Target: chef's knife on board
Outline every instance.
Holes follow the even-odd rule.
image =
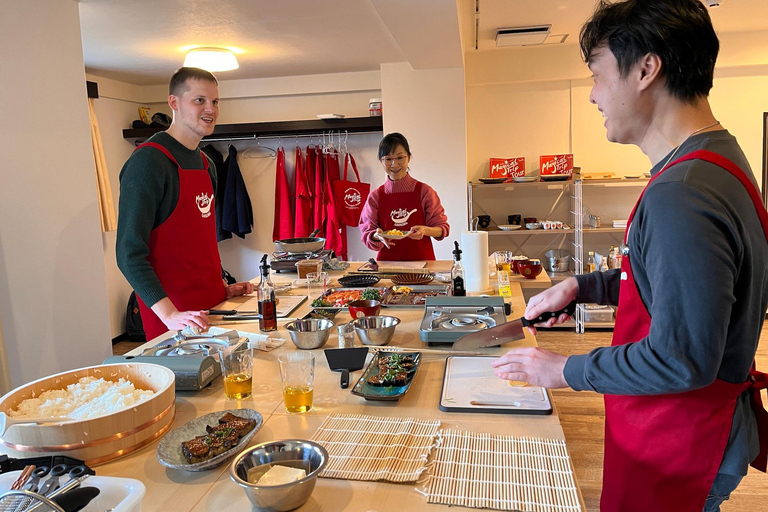
[[[574,301],[567,305],[564,309],[554,312],[547,312],[532,320],[528,320],[524,317],[487,329],[474,332],[466,335],[460,338],[452,344],[452,349],[457,350],[470,350],[479,348],[497,346],[509,342],[524,339],[524,328],[530,326],[547,321],[552,318],[556,318],[564,313],[572,317],[576,308],[576,302]]]

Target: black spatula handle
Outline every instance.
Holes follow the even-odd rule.
[[[545,322],[550,319],[559,317],[559,316],[564,313],[572,317],[575,312],[576,306],[576,301],[573,301],[561,310],[553,312],[546,312],[542,314],[536,318],[529,320],[524,317],[521,319],[524,327],[532,326],[536,324]]]
[[[349,385],[349,369],[345,368],[341,370],[340,387],[343,389],[347,389]]]

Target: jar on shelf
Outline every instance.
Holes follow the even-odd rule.
[[[371,98],[369,101],[369,116],[373,117],[377,117],[382,116],[382,98]]]

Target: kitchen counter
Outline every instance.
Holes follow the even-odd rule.
[[[277,439],[298,438],[309,439],[329,413],[408,417],[440,420],[443,428],[457,428],[486,433],[564,439],[557,412],[547,416],[523,415],[451,413],[439,411],[438,404],[447,354],[433,353],[419,338],[419,324],[423,314],[423,308],[414,309],[389,309],[384,312],[402,319],[389,345],[422,350],[422,361],[409,392],[397,402],[379,402],[367,401],[339,388],[339,372],[330,372],[322,349],[313,350],[316,356],[314,403],[312,410],[304,414],[287,414],[283,405],[277,357],[284,352],[296,350],[280,320],[277,335],[286,339],[285,345],[270,352],[255,351],[253,395],[243,401],[225,400],[221,378],[216,378],[210,386],[198,392],[177,392],[175,428],[206,413],[232,408],[252,408],[262,413],[264,424],[249,445]],[[252,510],[244,491],[229,478],[229,463],[209,471],[194,473],[167,469],[156,460],[156,442],[138,451],[96,468],[98,475],[137,478],[146,484],[147,491],[142,508],[143,512],[213,511],[220,512]],[[320,478],[309,501],[299,511],[356,511],[397,512],[408,509],[431,510],[448,510],[448,506],[427,504],[425,498],[414,490],[415,485],[341,480]],[[512,319],[522,316],[525,307],[520,283],[512,283]],[[482,349],[489,355],[500,355],[514,346],[536,346],[536,338],[526,331],[526,339],[491,349]],[[237,297],[220,304],[221,309],[237,307],[250,297]],[[231,328],[258,333],[258,324],[237,322]],[[296,274],[275,274],[272,279],[276,284],[295,279]],[[311,309],[307,300],[290,316],[301,317]],[[335,329],[324,348],[338,347]],[[430,270],[444,270],[446,262],[429,262]],[[336,317],[336,323],[350,321],[349,314],[343,310]],[[133,355],[169,336],[164,335],[135,350]],[[362,373],[358,371],[350,374],[350,390]],[[297,287],[289,292],[296,294],[306,293],[305,287]],[[379,285],[390,285],[389,280],[382,280]],[[450,509],[471,510],[461,507]]]

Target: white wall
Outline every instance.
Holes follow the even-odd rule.
[[[458,240],[461,232],[467,229],[467,196],[466,192],[467,138],[466,134],[464,68],[449,68],[414,70],[407,62],[381,65],[381,76],[385,133],[400,132],[407,138],[413,155],[410,166],[413,177],[428,184],[436,190],[446,211],[451,229],[450,235],[440,242],[434,242],[436,259],[452,259],[453,240]],[[383,183],[385,174],[381,172],[371,186],[378,186]]]
[[[138,101],[141,93],[140,87],[88,74],[87,79],[98,84],[99,98],[94,101],[96,116],[99,123],[107,166],[110,178],[115,207],[116,209],[119,201],[119,174],[123,165],[134,149],[132,142],[122,138],[122,129],[130,127],[132,121],[138,118],[138,107],[143,104]],[[127,301],[132,290],[117,266],[115,254],[116,231],[102,233],[102,239],[109,311],[111,337],[115,338],[125,332],[125,318]]]
[[[3,50],[3,71],[0,75],[0,88],[5,99],[2,138],[5,142],[0,193],[0,315],[12,386],[60,371],[99,363],[111,354],[106,288],[94,165],[91,144],[77,2],[69,0],[29,0],[24,2],[13,2],[13,16],[0,17],[0,46]]]

